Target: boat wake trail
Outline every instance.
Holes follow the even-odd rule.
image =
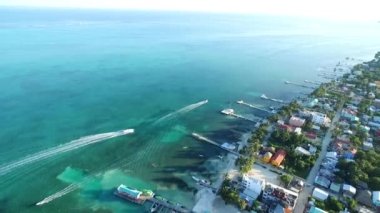
[[[50,202],[67,194],[73,191],[74,191],[79,188],[79,184],[71,184],[65,188],[49,196],[40,201],[41,202],[36,203],[37,206],[41,206]]]
[[[155,120],[154,124],[157,124],[165,120],[173,117],[179,114],[186,113],[195,109],[209,102],[207,101],[209,100],[205,100],[197,103],[192,104],[182,108],[174,112],[168,114],[160,118],[156,121]]]
[[[134,133],[134,129],[125,129],[127,130],[122,130],[114,132],[105,133],[88,136],[77,139],[63,145],[61,145],[38,152],[34,154],[28,156],[24,158],[10,163],[5,165],[0,165],[0,176],[6,174],[19,167],[21,167],[50,157],[67,152],[93,144],[109,139],[129,134]]]

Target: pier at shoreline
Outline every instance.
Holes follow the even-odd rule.
[[[241,154],[233,150],[228,149],[225,147],[224,147],[218,143],[201,135],[197,133],[193,132],[191,135],[196,139],[202,141],[203,141],[218,147],[222,149],[239,157]]]
[[[225,109],[221,111],[221,113],[227,115],[242,119],[256,123],[260,122],[260,119],[253,119],[245,117],[241,115],[235,113],[233,109]]]
[[[306,85],[299,83],[287,81],[285,81],[285,84],[293,85],[305,88],[314,89],[315,89],[318,87]]]
[[[238,104],[244,105],[254,109],[262,111],[268,113],[272,114],[276,112],[273,111],[270,111],[254,105],[247,103],[242,100],[237,101]]]

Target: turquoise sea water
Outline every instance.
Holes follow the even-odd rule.
[[[239,99],[265,106],[275,105],[258,98],[264,93],[271,97],[289,100],[311,90],[283,84],[283,81],[323,80],[317,74],[321,72],[332,72],[332,67],[347,56],[362,59],[370,59],[380,48],[380,23],[337,22],[279,17],[163,12],[61,10],[1,8],[0,16],[0,168],[32,154],[85,136],[135,127],[136,133],[91,145],[19,167],[0,177],[0,212],[142,212],[142,208],[114,198],[111,191],[121,183],[138,188],[149,188],[164,196],[191,208],[194,203],[194,183],[190,180],[193,173],[212,178],[215,171],[209,170],[210,160],[223,152],[194,140],[188,135],[194,130],[221,142],[237,142],[243,132],[249,131],[253,124],[243,121],[222,116],[218,113],[222,108],[233,107],[239,114],[261,116],[262,113],[233,104]],[[35,203],[75,183],[76,189],[41,207],[35,207]],[[161,117],[208,98],[209,103],[192,110],[183,110],[157,122]]]

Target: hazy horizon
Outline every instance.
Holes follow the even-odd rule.
[[[238,0],[233,2],[225,0],[218,1],[214,0],[163,0],[159,1],[147,0],[138,1],[130,0],[114,0],[106,1],[96,0],[92,1],[88,0],[81,0],[77,1],[71,0],[66,1],[32,0],[4,0],[0,3],[0,7],[17,7],[40,8],[84,9],[106,9],[129,10],[158,11],[177,11],[181,12],[186,11],[195,12],[218,13],[248,14],[255,15],[271,15],[301,17],[311,17],[332,20],[373,20],[380,21],[380,16],[377,11],[378,6],[380,6],[379,2],[373,0],[353,1],[350,2],[339,0],[332,2],[326,0],[318,1],[311,1],[291,0],[284,2],[278,2],[271,0],[264,2],[256,0]]]

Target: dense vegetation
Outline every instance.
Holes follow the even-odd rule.
[[[291,174],[294,174],[301,177],[306,177],[309,171],[313,166],[317,158],[317,155],[313,156],[301,155],[294,152],[295,148],[304,144],[308,144],[304,136],[305,135],[298,135],[295,133],[290,133],[286,131],[276,129],[272,134],[270,139],[271,145],[275,146],[280,147],[288,153],[284,162],[284,166],[286,171]]]
[[[293,178],[291,175],[285,174],[280,177],[280,178],[282,182],[285,186],[288,186],[291,181]]]
[[[359,150],[355,156],[355,161],[350,162],[343,160],[339,160],[337,167],[340,171],[336,172],[337,178],[338,181],[345,182],[355,185],[360,181],[367,183],[370,189],[374,191],[380,190],[380,168],[376,165],[380,165],[380,154],[373,151],[364,152]]]
[[[315,203],[317,207],[329,212],[330,213],[337,213],[342,211],[346,208],[351,212],[355,212],[355,209],[357,205],[357,202],[354,200],[349,198],[345,198],[345,204],[344,204],[334,197],[332,196],[331,196],[323,202],[321,201],[315,201]]]
[[[240,171],[243,173],[247,173],[251,169],[255,159],[255,153],[257,153],[261,146],[263,140],[267,134],[267,130],[268,126],[267,124],[262,124],[255,132],[251,137],[252,138],[248,141],[248,145],[243,148],[243,149],[239,152],[245,156],[241,156],[236,162],[236,163],[239,167]]]
[[[226,203],[227,204],[233,204],[237,206],[241,209],[245,209],[247,206],[246,202],[242,199],[239,196],[239,194],[237,190],[233,187],[231,182],[229,179],[225,179],[219,192],[219,193],[223,199]]]
[[[293,101],[287,105],[283,106],[278,113],[281,116],[287,116],[287,117],[291,116],[291,115],[299,110],[300,106],[296,101]]]

